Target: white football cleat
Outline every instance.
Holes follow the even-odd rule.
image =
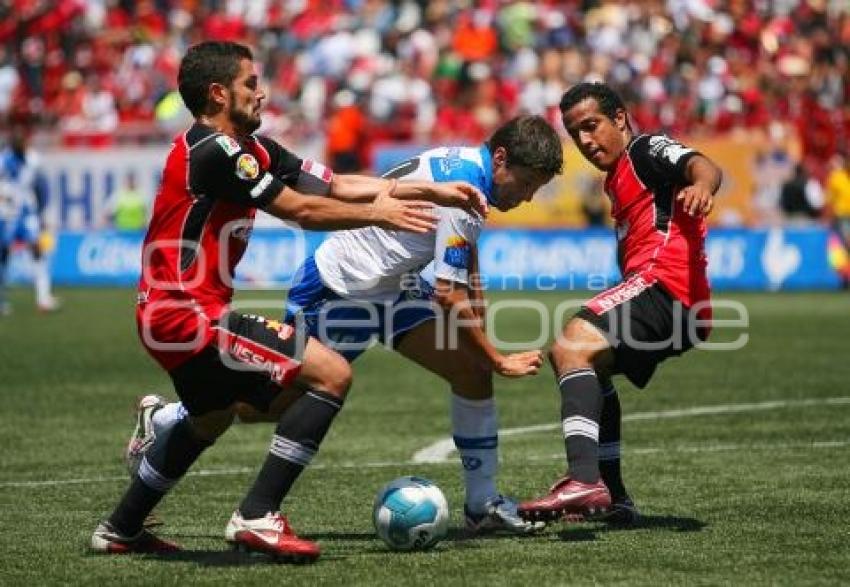
[[[154,425],[152,420],[153,414],[167,404],[165,398],[155,394],[149,394],[140,399],[137,407],[136,422],[125,452],[125,462],[131,478],[135,477],[145,453],[155,441],[155,434]]]
[[[525,535],[537,532],[545,528],[545,522],[537,520],[533,521],[521,519],[517,511],[517,503],[508,497],[500,495],[489,499],[486,503],[487,512],[480,514],[474,514],[464,505],[464,509],[467,531],[473,534],[497,533],[504,534]]]

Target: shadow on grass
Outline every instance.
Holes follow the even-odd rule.
[[[145,559],[167,562],[192,563],[204,567],[229,567],[276,564],[270,557],[239,552],[232,550],[196,549],[198,550],[187,549],[178,552],[170,553],[144,555]]]
[[[605,531],[615,531],[638,530],[648,529],[653,530],[668,530],[681,533],[698,532],[704,529],[708,524],[700,520],[694,518],[688,517],[657,515],[641,515],[640,519],[636,522],[628,525],[618,524],[609,524],[604,527]]]
[[[642,515],[638,521],[630,524],[605,523],[597,524],[573,524],[558,532],[558,536],[562,541],[575,542],[594,541],[599,533],[644,530],[667,530],[672,532],[687,533],[702,531],[708,524],[700,520],[688,517],[657,515]]]
[[[596,540],[601,533],[643,530],[662,530],[680,533],[700,532],[709,524],[695,518],[663,515],[643,515],[639,521],[632,524],[576,523],[565,526],[555,534],[559,540],[567,542],[590,542]],[[294,563],[278,562],[262,554],[253,554],[224,549],[191,549],[173,553],[144,555],[144,558],[167,562],[186,562],[205,567],[228,567],[276,564],[300,565]],[[323,554],[321,560],[325,561],[345,559],[352,555],[362,556],[385,555],[391,551],[381,543],[373,531],[358,532],[327,532],[304,534],[305,538],[322,542],[326,544],[352,542],[363,543],[351,552],[338,552],[340,544],[335,545],[337,552]],[[538,538],[550,534],[554,524],[546,531],[526,537],[507,535],[475,535],[461,527],[450,528],[442,543],[442,549],[451,543],[450,549],[475,549],[483,547],[480,541],[486,540]],[[211,538],[212,536],[204,534],[179,535],[172,538]]]

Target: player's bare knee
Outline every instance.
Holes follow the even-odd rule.
[[[558,374],[570,370],[591,367],[595,368],[600,359],[610,348],[606,339],[602,333],[597,330],[595,326],[581,319],[575,318],[568,322],[562,333],[549,349],[548,356],[553,367]]]
[[[333,359],[329,360],[319,379],[314,385],[317,388],[339,398],[344,398],[349,390],[352,383],[353,377],[351,366],[341,356],[335,356]]]

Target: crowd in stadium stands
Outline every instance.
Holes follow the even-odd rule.
[[[176,68],[186,47],[202,39],[239,40],[254,47],[268,87],[267,131],[292,144],[324,135],[330,163],[342,172],[366,167],[371,145],[378,141],[479,142],[505,119],[521,112],[545,114],[560,130],[558,103],[564,90],[579,80],[606,80],[623,94],[638,126],[690,137],[708,133],[763,132],[776,120],[798,129],[804,172],[824,186],[831,163],[850,143],[850,9],[835,0],[575,0],[569,1],[253,0],[0,0],[0,117],[59,128],[65,144],[105,145],[118,141],[164,140],[186,122],[175,89]],[[780,154],[764,153],[764,168],[788,165],[781,180],[803,182]]]

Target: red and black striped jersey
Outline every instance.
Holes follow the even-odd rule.
[[[304,190],[306,175],[312,180],[309,190],[315,193],[328,192],[331,176],[330,170],[309,161],[303,161],[271,139],[255,136],[239,140],[196,122],[188,131],[176,137],[166,162],[151,221],[144,241],[137,318],[144,345],[166,369],[172,369],[203,348],[209,341],[209,325],[218,319],[232,299],[234,271],[246,248],[257,209],[268,205],[286,185]]]
[[[612,203],[612,215],[615,221],[618,243],[618,261],[624,278],[639,273],[647,274],[658,279],[673,296],[687,306],[710,298],[705,249],[706,226],[705,218],[688,216],[680,202],[675,199],[677,192],[688,184],[685,174],[687,161],[698,152],[666,136],[645,134],[633,138],[613,169],[608,174],[605,181],[605,190]]]

